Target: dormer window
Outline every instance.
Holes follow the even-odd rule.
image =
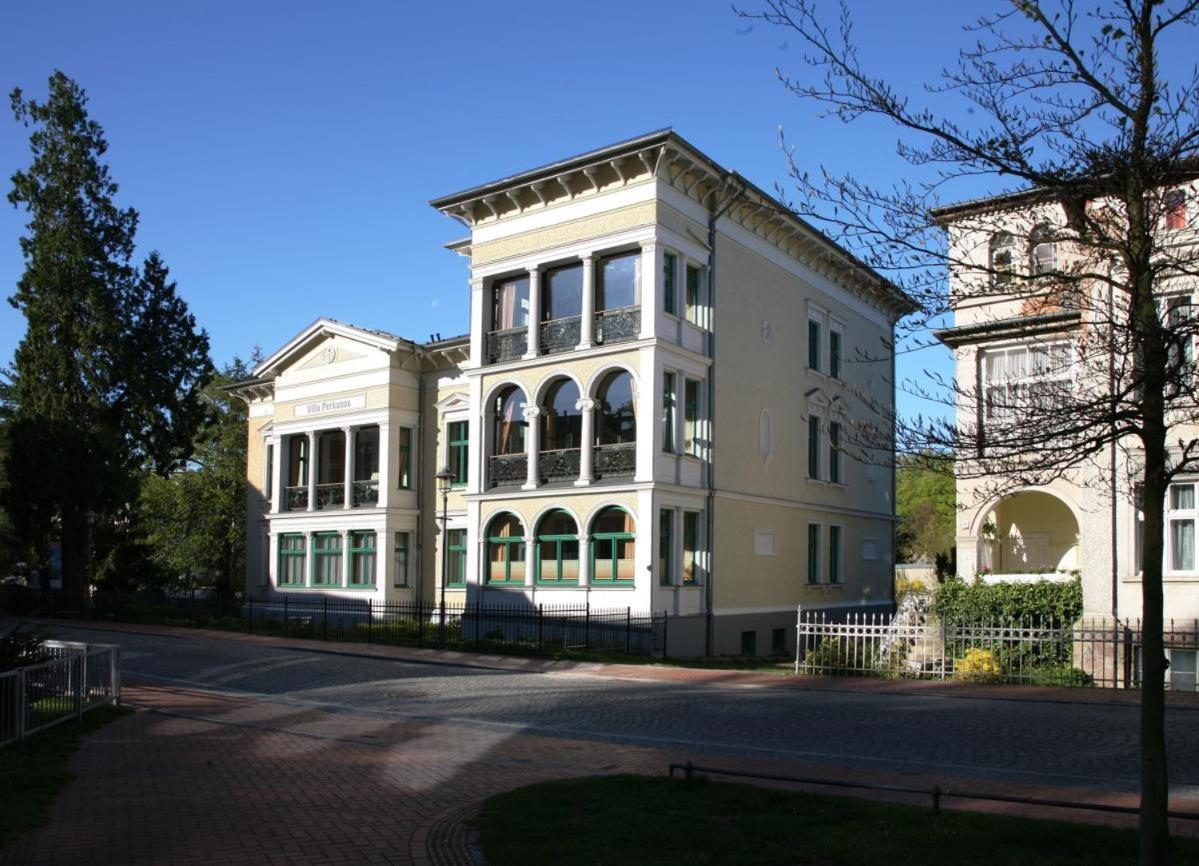
[[[1052,229],[1046,224],[1040,224],[1034,228],[1029,237],[1029,253],[1030,275],[1037,276],[1049,274],[1057,270],[1057,252]]]
[[[992,286],[996,288],[1007,285],[1011,282],[1016,244],[1015,238],[1010,232],[1000,231],[992,235],[989,247],[989,263]]]

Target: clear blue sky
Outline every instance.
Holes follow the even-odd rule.
[[[894,156],[895,131],[880,125],[843,126],[787,95],[772,74],[776,65],[799,70],[796,40],[784,32],[737,20],[724,0],[424,4],[384,2],[10,3],[0,35],[0,86],[43,99],[51,70],[59,67],[88,90],[91,114],[106,130],[121,202],[140,211],[139,256],[158,248],[211,341],[218,365],[259,345],[269,352],[321,314],[426,340],[430,333],[458,334],[468,329],[468,263],[441,247],[466,231],[428,206],[427,199],[651,130],[670,125],[714,158],[769,189],[786,174],[777,134],[780,123],[805,162],[883,182],[902,176],[906,166]],[[973,3],[860,3],[857,30],[864,53],[902,89],[915,89],[953,59]],[[17,242],[25,217],[5,203],[0,208],[0,285],[8,296],[23,267]],[[5,179],[28,162],[27,133],[6,110],[0,120],[0,169]],[[24,331],[24,318],[5,304],[0,310],[0,360],[6,363]],[[902,359],[901,377],[929,366],[948,370],[945,350],[928,350]],[[901,409],[927,412],[930,407],[903,397]]]

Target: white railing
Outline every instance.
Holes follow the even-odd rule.
[[[46,660],[0,673],[0,747],[70,719],[81,719],[84,713],[97,707],[121,702],[120,646],[48,641],[44,644]]]

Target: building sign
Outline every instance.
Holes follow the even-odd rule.
[[[301,417],[341,412],[366,408],[366,394],[360,394],[346,397],[324,400],[313,401],[296,405],[294,409],[294,417]]]

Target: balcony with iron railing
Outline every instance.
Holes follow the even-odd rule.
[[[307,485],[295,485],[284,488],[284,510],[306,510],[308,506],[308,497],[309,491]]]
[[[581,449],[576,448],[541,451],[538,456],[538,473],[540,480],[544,483],[578,479],[580,474],[580,459]]]
[[[345,486],[343,482],[316,484],[316,510],[322,510],[343,507],[345,500]]]
[[[595,446],[593,456],[595,478],[600,479],[607,479],[623,477],[631,477],[635,474],[636,466],[636,442],[631,442],[623,443],[599,445]]]
[[[378,504],[379,496],[379,480],[359,480],[352,483],[352,507],[373,507]]]
[[[580,343],[582,316],[573,316],[554,319],[540,323],[540,346],[542,354],[551,354],[571,350]]]
[[[606,345],[634,340],[638,338],[640,331],[640,306],[630,306],[616,309],[596,311],[595,316],[595,341],[597,345]]]
[[[496,487],[522,485],[527,479],[528,454],[523,453],[509,454],[492,455],[488,461],[488,478],[491,486]]]
[[[492,364],[521,358],[527,352],[528,344],[528,326],[517,328],[492,331],[487,334],[485,348],[487,363]]]

